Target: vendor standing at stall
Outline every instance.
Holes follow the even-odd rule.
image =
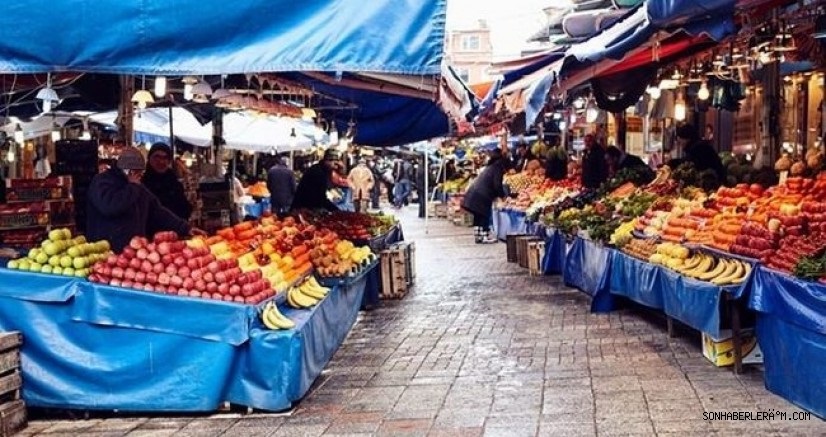
[[[135,235],[147,237],[159,231],[174,231],[182,237],[200,235],[207,235],[202,230],[192,227],[184,220],[162,205],[158,198],[142,184],[141,180],[146,168],[146,162],[140,151],[134,147],[126,147],[121,153],[115,166],[95,176],[92,180],[88,192],[86,237],[91,241],[106,239],[115,252],[120,252]]]
[[[496,198],[504,197],[506,194],[503,183],[503,177],[510,167],[510,161],[503,156],[500,148],[489,151],[489,159],[487,165],[473,182],[466,192],[462,202],[461,207],[473,215],[473,221],[475,240],[477,244],[498,242],[497,240],[489,235],[493,203]]]
[[[332,174],[334,168],[341,159],[338,151],[331,149],[327,149],[322,160],[309,168],[303,175],[299,183],[291,206],[291,210],[304,209],[325,209],[329,211],[334,211],[338,210],[335,204],[328,199],[327,195],[327,191],[332,185]]]
[[[292,170],[287,167],[285,158],[283,156],[276,158],[276,163],[270,168],[267,174],[267,187],[271,197],[271,209],[273,214],[280,216],[289,211],[291,205],[296,191],[295,176]]]
[[[598,189],[607,178],[608,174],[607,163],[605,157],[605,152],[602,145],[596,141],[596,137],[592,134],[587,134],[583,139],[585,147],[582,160],[582,187],[590,189]]]
[[[148,166],[141,180],[144,186],[157,197],[161,204],[183,220],[189,220],[192,212],[192,208],[186,196],[185,191],[175,171],[171,166],[172,162],[172,149],[164,143],[156,143],[151,146],[148,155]]]
[[[367,167],[366,159],[360,158],[356,166],[350,171],[348,177],[348,182],[352,190],[352,195],[356,212],[366,212],[368,208],[371,192],[375,182],[372,170]]]

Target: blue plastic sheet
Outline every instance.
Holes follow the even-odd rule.
[[[542,270],[544,275],[558,275],[563,273],[565,266],[565,261],[567,257],[567,243],[564,234],[555,228],[546,228],[545,245],[545,253],[542,262]]]
[[[13,286],[3,282],[0,300],[0,330],[17,330],[23,333],[22,370],[25,382],[23,396],[29,406],[43,407],[132,411],[213,411],[220,405],[237,348],[231,344],[145,330],[97,325],[72,320],[73,299],[66,302],[34,302],[6,296],[4,292]],[[155,314],[157,318],[176,317],[187,310],[182,306],[172,314]],[[131,308],[122,308],[127,314]]]
[[[230,3],[218,0],[177,0],[172,8],[167,0],[116,1],[76,0],[68,1],[31,0],[24,2],[6,2],[0,21],[0,69],[6,72],[72,71],[123,74],[208,74],[286,71],[366,71],[411,74],[440,74],[445,34],[446,0],[406,2],[391,0],[314,0],[299,2],[288,0],[251,0]]]
[[[239,354],[227,399],[231,402],[255,408],[276,411],[288,409],[296,401],[302,398],[348,333],[356,319],[366,284],[366,276],[347,288],[336,288],[317,306],[310,310],[281,309],[283,314],[296,322],[296,329],[285,331],[271,331],[257,325],[252,328],[250,342],[244,345]]]
[[[803,329],[824,335],[826,335],[826,286],[808,281],[803,280],[760,266],[753,273],[754,279],[749,285],[749,306],[760,313],[769,314],[786,322],[794,324]]]
[[[37,302],[67,302],[77,291],[78,285],[81,281],[77,278],[4,269],[0,269],[0,295],[13,298]]]
[[[660,275],[660,269],[655,265],[637,259],[620,251],[615,251],[612,260],[610,279],[610,289],[612,294],[623,296],[633,301],[652,308],[661,309],[665,308]]]
[[[72,315],[72,320],[94,324],[168,333],[237,345],[247,342],[249,329],[255,316],[255,310],[252,306],[200,298],[172,296],[164,294],[146,292],[83,282],[79,284]]]
[[[528,226],[526,220],[526,214],[523,212],[504,209],[501,210],[493,209],[493,230],[499,240],[504,241],[508,235],[513,235],[517,234],[521,235],[528,234]]]
[[[662,292],[665,313],[671,317],[697,330],[710,334],[716,338],[720,338],[720,317],[724,295],[721,287],[709,283],[687,278],[676,272],[666,268],[658,267],[660,272]]]
[[[599,245],[589,240],[576,237],[567,256],[563,276],[565,284],[579,289],[592,297],[591,312],[608,312],[615,309],[614,299],[610,293],[611,261],[614,251],[608,248]]]
[[[764,380],[767,389],[778,395],[826,420],[826,378],[823,373],[823,365],[826,361],[826,335],[803,328],[796,324],[773,314],[759,313],[757,319],[757,334],[760,347],[764,357]]]

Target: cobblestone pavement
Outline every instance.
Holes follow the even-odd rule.
[[[764,389],[761,371],[752,369],[741,376],[712,366],[699,350],[699,333],[688,331],[673,339],[667,338],[664,319],[640,310],[624,310],[605,315],[590,315],[588,297],[563,286],[559,277],[529,277],[525,270],[505,262],[505,244],[474,245],[470,230],[432,219],[427,235],[412,206],[402,213],[405,236],[417,244],[418,279],[414,292],[402,301],[387,302],[372,312],[365,313],[305,399],[288,414],[219,414],[207,417],[118,418],[32,422],[23,435],[158,436],[164,435],[285,436],[572,436],[656,435],[661,436],[826,435],[826,424],[814,416],[804,421],[703,421],[703,411],[752,412],[773,410],[796,412],[801,410]]]

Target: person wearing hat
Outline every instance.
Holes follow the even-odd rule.
[[[341,159],[339,152],[333,149],[327,149],[322,160],[306,170],[298,184],[293,201],[291,206],[291,210],[304,209],[325,209],[331,211],[339,210],[335,204],[328,199],[326,191],[332,187],[332,175],[334,167],[340,163]]]
[[[374,185],[374,178],[372,170],[369,167],[368,169],[365,158],[360,158],[356,166],[350,171],[347,179],[349,184],[353,191],[353,198],[356,212],[367,212],[370,199],[371,191]]]
[[[141,181],[158,199],[162,205],[184,220],[189,220],[192,212],[192,208],[185,194],[183,186],[171,166],[173,155],[171,148],[163,143],[156,143],[151,146],[148,155],[148,166]]]
[[[120,252],[134,236],[150,236],[159,231],[174,231],[183,237],[206,234],[199,229],[192,227],[185,221],[163,206],[157,197],[142,184],[141,180],[146,168],[146,162],[140,150],[131,146],[123,149],[115,166],[97,175],[93,178],[88,191],[86,236],[91,241],[106,239],[116,252]]]

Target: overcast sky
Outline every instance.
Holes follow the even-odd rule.
[[[487,21],[490,28],[495,59],[499,60],[518,57],[521,50],[525,45],[525,41],[534,33],[541,28],[545,21],[542,9],[547,6],[569,4],[568,0],[447,0],[447,29],[452,30],[476,27],[478,20],[483,18]]]

